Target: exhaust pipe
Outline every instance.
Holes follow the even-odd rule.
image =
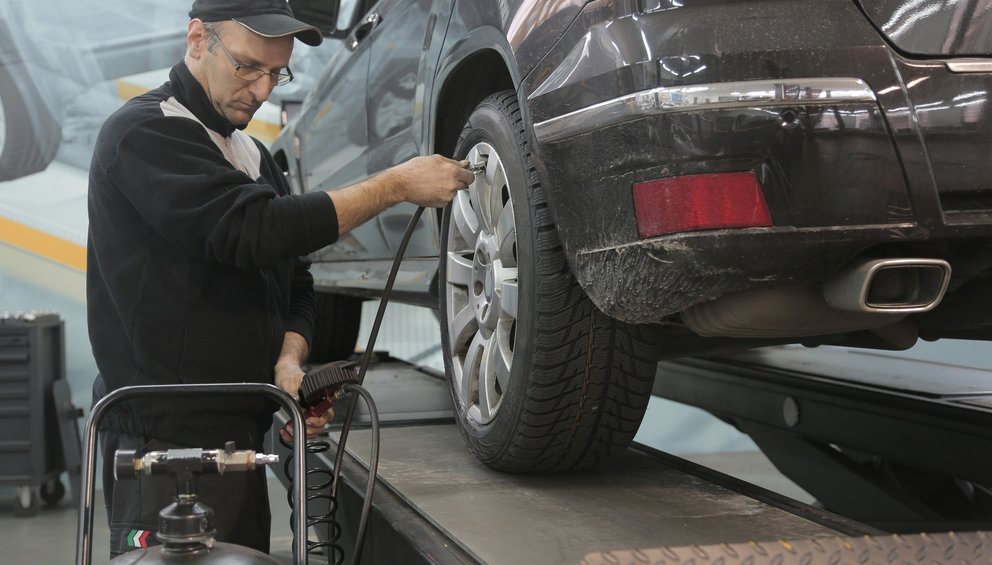
[[[846,268],[823,284],[823,296],[827,303],[835,309],[854,312],[891,313],[909,314],[928,311],[937,306],[943,297],[950,279],[951,268],[948,262],[938,259],[905,258],[901,259],[878,259],[865,261]]]
[[[845,333],[864,330],[873,330],[898,349],[906,349],[915,342],[915,325],[911,336],[903,330],[910,326],[899,326],[901,334],[887,337],[907,315],[932,309],[941,301],[949,283],[951,268],[946,261],[935,259],[875,259],[852,264],[823,284],[800,284],[744,290],[692,306],[681,314],[682,321],[695,333],[705,337],[792,338]]]

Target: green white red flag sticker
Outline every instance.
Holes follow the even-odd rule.
[[[140,548],[148,548],[148,540],[152,532],[147,530],[131,530],[127,538],[127,543],[129,547]]]

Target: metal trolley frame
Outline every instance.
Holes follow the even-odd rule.
[[[110,393],[95,404],[88,417],[85,428],[85,442],[83,447],[82,478],[77,537],[76,564],[89,565],[92,561],[92,537],[97,428],[109,408],[121,401],[154,394],[181,396],[240,394],[262,394],[271,397],[290,413],[293,424],[293,464],[296,478],[305,477],[305,442],[304,415],[301,407],[288,393],[271,384],[249,383],[233,383],[229,384],[157,385],[145,385],[120,388]],[[303,509],[293,513],[293,559],[296,564],[307,564],[306,540],[305,481],[297,479],[293,482],[292,495],[294,508]]]

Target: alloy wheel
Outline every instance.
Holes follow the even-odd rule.
[[[478,425],[488,424],[495,418],[502,404],[503,396],[509,388],[517,317],[518,291],[517,234],[507,177],[502,161],[492,146],[487,143],[478,143],[465,156],[472,164],[485,160],[486,166],[467,190],[460,192],[452,202],[451,223],[447,236],[445,293],[447,300],[445,319],[451,350],[451,364],[457,400],[468,417]]]

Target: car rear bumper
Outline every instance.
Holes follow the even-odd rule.
[[[922,246],[934,242],[931,231],[915,225],[902,224],[840,228],[766,228],[693,232],[660,237],[620,246],[578,252],[574,264],[576,277],[596,305],[607,315],[631,323],[656,323],[691,306],[730,293],[756,288],[826,280],[843,266],[874,248],[885,245],[909,249],[920,245],[921,256],[933,255],[936,248]],[[956,249],[976,240],[992,241],[992,226],[977,228],[953,229],[942,239],[940,249]],[[951,258],[952,273],[956,262]]]

